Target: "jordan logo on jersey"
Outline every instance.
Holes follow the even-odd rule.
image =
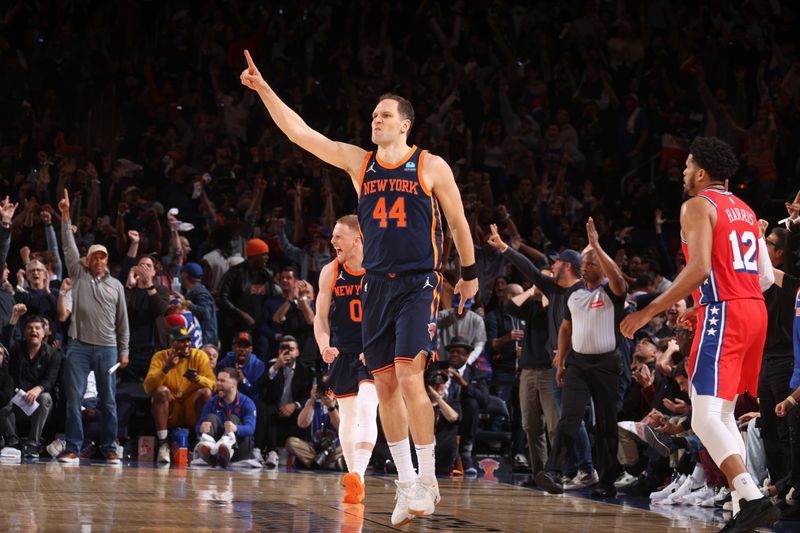
[[[429,277],[426,277],[426,281],[424,286],[422,287],[425,288],[434,288],[433,285],[431,285]]]
[[[337,281],[340,280],[345,280],[344,274],[341,270],[337,279]]]
[[[375,169],[374,168],[375,164],[374,160],[370,165],[368,169],[367,169],[365,173],[371,172],[375,172],[377,173]]]

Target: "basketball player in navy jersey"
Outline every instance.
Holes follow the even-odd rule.
[[[342,480],[345,490],[343,503],[360,504],[365,496],[364,477],[377,436],[377,416],[378,399],[373,378],[360,358],[363,349],[361,327],[363,311],[361,299],[362,281],[365,271],[362,266],[363,248],[357,215],[347,215],[337,220],[332,233],[331,242],[336,252],[336,258],[321,269],[314,324],[315,337],[324,362],[330,364],[329,381],[333,393],[338,401],[340,418],[338,433],[348,471]]]
[[[463,312],[463,303],[477,293],[478,285],[473,243],[458,188],[449,165],[443,159],[406,143],[414,118],[413,106],[398,95],[382,95],[372,114],[372,142],[378,146],[374,153],[356,146],[333,141],[309,127],[298,114],[280,100],[258,71],[246,50],[247,67],[240,76],[242,84],[256,91],[276,124],[292,141],[326,162],[348,172],[359,196],[358,215],[364,238],[364,267],[366,271],[361,295],[363,307],[362,328],[363,346],[367,367],[374,373],[382,424],[398,473],[396,504],[392,517],[392,525],[404,524],[415,516],[432,514],[440,499],[434,466],[434,414],[424,386],[423,375],[428,358],[435,355],[436,321],[442,282],[441,274],[442,228],[440,207],[448,221],[462,265],[460,278],[453,291],[462,296],[459,312]],[[415,444],[419,474],[413,471],[408,437],[409,429]]]

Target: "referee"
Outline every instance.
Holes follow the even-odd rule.
[[[601,479],[591,495],[601,497],[614,497],[616,493],[614,483],[617,473],[617,446],[616,403],[621,362],[617,354],[617,334],[626,296],[627,286],[619,267],[601,248],[593,220],[589,218],[586,226],[589,245],[582,256],[583,285],[570,294],[564,319],[559,330],[557,355],[553,365],[557,367],[557,381],[563,388],[562,415],[557,427],[550,456],[544,470],[535,477],[536,484],[554,494],[562,493],[561,470],[568,449],[573,445],[589,398],[594,401],[596,417],[596,456],[594,461]]]

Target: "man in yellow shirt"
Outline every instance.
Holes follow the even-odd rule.
[[[186,327],[175,327],[170,332],[172,343],[171,348],[154,353],[144,382],[144,389],[151,398],[153,416],[159,442],[158,463],[170,463],[169,443],[167,441],[168,429],[174,427],[195,427],[199,414],[205,404],[211,397],[217,383],[207,355],[202,351],[191,347],[191,333]]]

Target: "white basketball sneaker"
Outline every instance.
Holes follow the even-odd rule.
[[[216,445],[217,453],[216,451],[218,465],[223,468],[227,467],[231,460],[233,453],[233,448],[236,443],[236,439],[233,433],[226,433],[217,441]]]
[[[215,439],[205,432],[200,438],[194,449],[194,456],[201,459],[207,463],[210,463],[210,458],[217,452]]]
[[[410,514],[408,508],[408,501],[415,487],[415,482],[408,482],[402,483],[398,481],[394,481],[397,487],[395,496],[396,504],[391,517],[391,522],[393,526],[401,526],[406,524],[414,518],[414,515]]]
[[[650,494],[650,500],[653,502],[659,501],[668,497],[678,489],[685,481],[687,477],[685,474],[681,476],[676,478],[668,485],[661,490]]]
[[[435,507],[440,501],[441,497],[439,492],[438,483],[434,477],[430,476],[419,476],[417,479],[408,502],[408,512],[413,515],[418,516],[425,516],[433,514]]]

